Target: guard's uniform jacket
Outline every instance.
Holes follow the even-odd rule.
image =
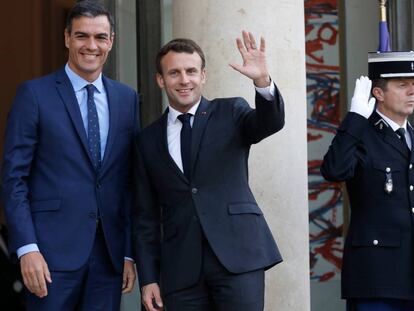
[[[322,175],[329,181],[345,181],[349,195],[351,210],[351,216],[348,234],[346,238],[343,260],[342,275],[342,298],[381,298],[414,299],[414,242],[413,238],[414,204],[414,153],[410,152],[389,125],[375,112],[367,119],[351,111],[343,121],[324,159],[321,169]],[[406,126],[414,146],[413,130],[410,124]]]

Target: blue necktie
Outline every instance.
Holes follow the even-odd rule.
[[[100,138],[99,121],[96,107],[94,99],[94,92],[95,88],[91,83],[86,86],[88,96],[87,97],[87,107],[88,111],[87,115],[88,123],[88,141],[89,151],[92,159],[93,165],[96,171],[99,171],[101,164],[101,147]]]
[[[182,127],[180,135],[181,149],[181,155],[183,167],[183,171],[188,180],[190,181],[191,173],[191,135],[192,127],[191,129],[190,119],[192,115],[188,113],[182,114],[177,117],[182,123]]]

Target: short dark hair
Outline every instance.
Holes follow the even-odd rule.
[[[114,33],[114,20],[112,15],[110,11],[102,5],[99,1],[87,0],[83,0],[77,2],[71,9],[68,14],[66,22],[66,30],[70,35],[72,28],[72,23],[74,19],[82,17],[88,17],[92,18],[103,15],[107,17],[110,24],[110,34]]]
[[[387,86],[389,80],[387,79],[374,79],[372,82],[372,88],[377,87],[381,88],[382,90],[386,90]]]
[[[201,57],[202,63],[201,69],[204,69],[206,64],[205,60],[205,56],[200,46],[196,44],[193,40],[189,39],[182,38],[178,38],[172,40],[166,44],[161,48],[157,54],[156,59],[156,67],[158,74],[162,74],[161,60],[168,52],[173,51],[179,53],[185,53],[192,54],[195,52]]]
[[[387,79],[379,78],[381,79],[373,79],[372,82],[371,94],[375,97],[373,93],[372,92],[375,87],[377,87],[385,91],[387,90],[387,85],[389,80]]]

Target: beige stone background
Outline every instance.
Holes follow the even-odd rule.
[[[228,63],[242,61],[235,44],[235,38],[241,35],[241,29],[250,30],[256,37],[263,36],[266,40],[268,65],[272,77],[278,86],[285,100],[286,110],[286,124],[283,130],[252,148],[250,160],[250,182],[256,197],[264,212],[284,258],[284,262],[269,271],[266,276],[266,311],[300,311],[310,310],[307,182],[306,99],[305,86],[304,9],[302,0],[276,1],[259,0],[255,1],[245,0],[234,1],[212,0],[198,0],[195,6],[193,0],[178,0],[172,2],[172,37],[189,37],[199,43],[207,56],[207,81],[204,94],[207,98],[235,96],[241,96],[254,104],[254,89],[251,81],[230,68]]]

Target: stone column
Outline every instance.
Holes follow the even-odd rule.
[[[304,14],[304,0],[226,0],[179,0],[172,3],[173,37],[188,37],[199,43],[207,58],[207,82],[204,92],[205,97],[211,99],[215,97],[241,96],[254,104],[254,89],[251,81],[229,67],[228,63],[241,61],[234,39],[241,34],[242,29],[250,30],[255,35],[265,37],[266,41],[268,66],[272,77],[280,89],[286,103],[286,124],[284,129],[275,135],[252,147],[250,162],[250,183],[257,199],[264,212],[284,258],[284,262],[269,271],[266,276],[266,310],[277,311],[310,310],[309,277],[308,215],[307,192],[307,149],[305,73]]]

